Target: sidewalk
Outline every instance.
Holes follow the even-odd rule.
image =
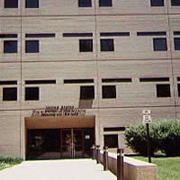
[[[99,164],[97,165],[95,159],[94,161],[90,159],[74,159],[70,160],[52,160],[46,161],[48,160],[40,161],[26,161],[17,166],[15,166],[11,168],[0,171],[0,180],[116,180],[116,176],[114,175],[109,171],[103,171],[103,166]]]

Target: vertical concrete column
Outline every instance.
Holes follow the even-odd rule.
[[[103,159],[104,171],[108,170],[108,148],[106,145],[104,148]]]
[[[124,154],[123,156],[124,150],[119,148],[117,150],[117,180],[124,180]]]

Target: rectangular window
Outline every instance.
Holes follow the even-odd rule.
[[[101,39],[100,42],[101,47],[101,51],[114,51],[114,40],[112,39]]]
[[[105,132],[114,131],[125,131],[125,127],[105,127],[104,130]]]
[[[157,97],[171,97],[170,89],[170,85],[168,84],[157,84],[156,87],[157,93]]]
[[[105,83],[111,83],[115,82],[122,83],[128,82],[132,82],[132,79],[130,78],[109,78],[107,79],[102,79],[102,82]]]
[[[174,31],[173,34],[176,35],[180,35],[180,31]]]
[[[175,50],[180,50],[180,38],[174,38],[174,46]]]
[[[18,0],[4,0],[4,8],[18,8]]]
[[[92,6],[91,1],[92,0],[79,0],[78,2],[78,6],[81,7],[91,7]]]
[[[114,86],[102,86],[102,98],[116,98],[116,86],[112,85]]]
[[[94,86],[81,86],[80,89],[80,99],[86,100],[90,99],[94,99]]]
[[[66,79],[65,81],[64,79],[64,84],[75,84],[82,83],[80,84],[85,83],[94,83],[94,79]]]
[[[79,40],[79,51],[82,52],[92,52],[93,50],[93,40],[91,39],[83,39]]]
[[[99,0],[99,7],[112,7],[112,0]]]
[[[15,40],[8,40],[6,41],[5,39],[4,44],[4,53],[17,53],[17,41]]]
[[[0,81],[0,85],[17,85],[17,81]]]
[[[56,84],[56,80],[27,80],[26,79],[25,84]]]
[[[0,34],[0,38],[17,38],[17,34]]]
[[[153,45],[154,51],[167,51],[167,43],[166,38],[153,38]]]
[[[33,33],[35,34],[25,34],[25,37],[28,38],[54,38],[55,37],[55,33],[43,33],[39,34]]]
[[[28,8],[39,8],[39,0],[26,0],[26,2],[25,7]]]
[[[25,52],[28,53],[38,53],[39,51],[39,40],[26,40],[25,43]]]
[[[35,100],[39,100],[39,87],[26,87],[25,90],[25,100],[28,101]]]
[[[166,36],[166,32],[164,31],[160,31],[156,32],[137,32],[137,36]]]
[[[180,6],[180,0],[171,0],[171,5],[174,6]]]
[[[92,37],[93,35],[93,33],[63,33],[63,37]]]
[[[102,32],[101,31],[100,36],[104,37],[103,36],[105,37],[114,36],[130,36],[130,32]]]
[[[112,135],[104,135],[104,146],[107,146],[109,148],[118,148],[118,135],[116,134]]]
[[[151,6],[164,6],[164,0],[151,0]]]
[[[180,84],[178,84],[178,97],[180,97]]]
[[[7,88],[3,88],[3,101],[17,101],[17,88],[16,87],[12,88],[13,87],[9,87]]]
[[[156,82],[169,81],[169,78],[167,77],[159,77],[155,78],[151,77],[152,78],[140,78],[140,82]]]

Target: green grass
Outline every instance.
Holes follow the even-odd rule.
[[[22,162],[22,159],[13,157],[1,157],[0,155],[0,170],[11,167],[18,164]]]
[[[158,180],[180,180],[180,157],[168,157],[162,156],[160,157],[152,157],[152,163],[156,164],[158,168]],[[130,158],[133,158],[148,162],[148,158],[147,157],[137,156],[133,156]]]

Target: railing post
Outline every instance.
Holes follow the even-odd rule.
[[[98,144],[96,147],[96,160],[98,165],[100,163],[100,159],[99,161],[100,157],[99,158],[100,154],[100,146]]]
[[[92,159],[94,160],[96,157],[96,148],[94,144],[91,149],[92,149]]]
[[[117,180],[124,180],[124,154],[123,156],[124,150],[119,148],[117,150]]]
[[[108,170],[108,148],[106,145],[104,148],[103,159],[104,171]]]

